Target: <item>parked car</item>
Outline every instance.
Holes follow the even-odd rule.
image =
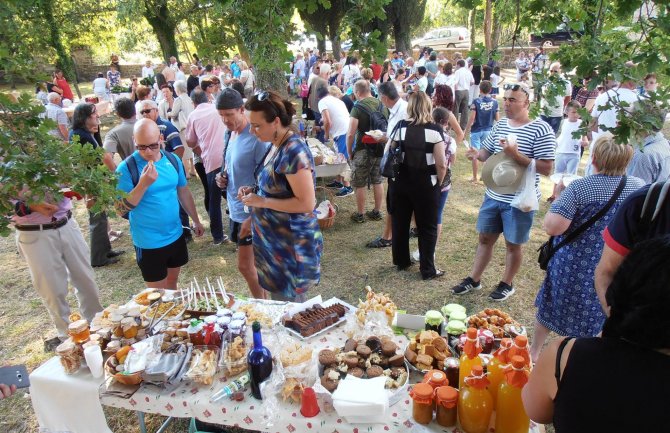
[[[530,39],[530,46],[539,46],[548,47],[570,42],[584,34],[582,30],[572,30],[566,23],[562,23],[557,27],[556,31],[536,34],[531,34]]]
[[[412,48],[418,48],[429,47],[438,50],[449,48],[455,48],[466,49],[470,48],[470,33],[468,29],[464,27],[445,27],[432,30],[425,34],[423,38],[416,39],[411,42]]]

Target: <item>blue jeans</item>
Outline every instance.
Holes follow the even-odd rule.
[[[210,220],[210,230],[214,241],[222,241],[224,236],[223,227],[221,206],[222,194],[222,190],[217,185],[215,181],[216,175],[220,172],[220,168],[218,168],[207,174],[209,202],[208,212]]]
[[[440,197],[438,205],[438,220],[437,225],[442,224],[442,221],[443,211],[447,201],[450,190],[445,190],[447,191],[441,191]]]
[[[491,131],[491,127],[486,129],[483,129],[475,132],[471,132],[470,137],[470,143],[472,147],[479,150],[484,140],[487,138]]]
[[[476,227],[478,232],[484,234],[498,234],[503,233],[506,241],[513,244],[525,244],[529,239],[529,235],[532,224],[535,211],[525,212],[513,207],[508,203],[502,202],[486,196],[480,208],[479,214]]]
[[[548,117],[544,115],[540,115],[541,119],[549,124],[553,130],[556,136],[557,135],[560,128],[561,123],[563,119],[562,117]]]

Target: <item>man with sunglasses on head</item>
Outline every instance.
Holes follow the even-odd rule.
[[[504,235],[506,246],[505,271],[500,281],[488,298],[495,301],[503,301],[514,293],[513,280],[522,263],[522,245],[528,241],[535,211],[525,212],[510,206],[516,194],[501,194],[488,187],[478,216],[477,227],[479,241],[471,274],[459,284],[452,288],[453,294],[464,294],[472,290],[481,290],[481,276],[491,260],[494,247],[501,233]],[[470,148],[466,155],[471,160],[486,161],[491,155],[501,152],[525,169],[534,158],[536,165],[535,193],[539,200],[539,174],[549,175],[552,171],[556,141],[553,131],[547,123],[540,119],[530,119],[529,114],[530,101],[528,86],[518,83],[504,85],[503,107],[507,116],[496,123],[487,138],[483,141],[481,150]],[[516,135],[516,144],[508,140],[510,134]]]
[[[204,230],[198,216],[192,194],[188,188],[182,163],[180,159],[166,153],[161,148],[161,135],[157,124],[150,119],[145,118],[135,123],[133,134],[136,151],[119,165],[116,171],[119,175],[118,189],[128,194],[118,202],[119,210],[128,213],[132,238],[136,253],[136,259],[147,287],[158,287],[176,290],[180,268],[188,262],[188,253],[179,213],[179,205],[183,207],[194,222],[193,229],[197,237],[202,236]],[[139,177],[135,183],[128,164],[135,164]]]

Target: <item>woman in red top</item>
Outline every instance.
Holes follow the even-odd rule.
[[[62,96],[64,99],[68,99],[72,101],[74,100],[74,97],[72,91],[63,74],[62,70],[56,69],[54,73],[54,77],[53,84],[59,87],[63,91]]]

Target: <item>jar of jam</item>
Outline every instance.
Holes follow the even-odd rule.
[[[446,374],[442,371],[438,370],[431,370],[426,373],[422,382],[427,383],[431,385],[433,389],[440,387],[445,386],[449,384]]]
[[[127,339],[131,339],[137,336],[138,329],[138,325],[136,320],[132,317],[128,317],[121,320],[121,325],[123,333],[123,337]]]
[[[446,427],[451,427],[456,425],[457,419],[457,408],[458,392],[454,387],[448,386],[443,386],[435,389],[436,417],[436,422],[440,425]]]
[[[90,336],[90,331],[88,322],[84,319],[75,321],[69,324],[68,329],[68,333],[71,337],[74,343],[79,344],[86,342]]]
[[[478,334],[482,348],[482,353],[486,354],[490,354],[493,350],[494,340],[494,336],[493,332],[487,329],[478,329]]]
[[[444,360],[444,370],[449,385],[453,386],[454,388],[458,388],[459,382],[459,372],[460,362],[458,358],[450,357]]]
[[[425,330],[427,331],[432,330],[436,332],[440,335],[442,334],[443,325],[444,321],[444,318],[440,312],[435,310],[430,310],[425,313]]]
[[[419,383],[414,385],[409,395],[413,398],[413,417],[416,422],[420,424],[428,424],[432,421],[433,415],[433,390],[432,386],[426,383]]]
[[[117,314],[113,314],[110,318],[112,332],[114,336],[119,338],[124,336],[123,335],[123,331],[121,323],[124,317],[121,315]]]
[[[56,349],[56,354],[59,356],[61,364],[66,374],[73,374],[78,371],[81,365],[81,357],[80,352],[76,344],[72,340],[67,340],[59,345]]]

